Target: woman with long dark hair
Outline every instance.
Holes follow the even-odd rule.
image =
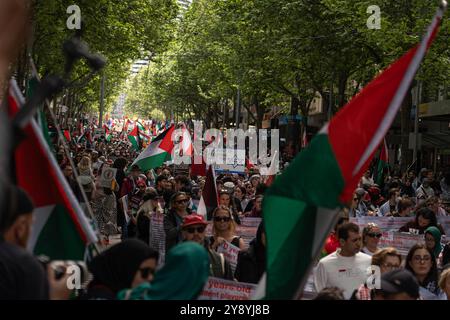
[[[234,221],[238,224],[240,224],[240,218],[238,214],[232,194],[228,191],[222,189],[219,193],[219,205],[227,207],[231,212],[233,216]]]
[[[424,207],[418,210],[417,209],[415,220],[411,221],[407,223],[398,230],[401,232],[410,232],[415,229],[419,234],[423,234],[428,227],[433,226],[437,227],[440,230],[441,234],[445,234],[445,233],[441,226],[438,224],[436,216],[434,212],[428,208]]]
[[[438,281],[439,277],[438,273],[437,264],[434,254],[425,244],[415,244],[410,250],[406,258],[405,269],[409,270],[416,278],[420,286],[420,294],[423,300],[436,300],[440,294],[440,290],[438,286]]]
[[[166,236],[166,253],[174,246],[178,243],[182,241],[181,230],[181,226],[183,222],[184,217],[192,213],[188,207],[189,199],[188,195],[184,192],[177,192],[170,198],[170,210],[164,218],[164,228]]]

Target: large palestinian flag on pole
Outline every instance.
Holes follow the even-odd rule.
[[[267,249],[267,267],[253,298],[280,299],[293,299],[299,296],[314,262],[318,258],[325,239],[334,224],[339,208],[351,201],[353,192],[394,119],[427,50],[430,46],[437,33],[444,9],[439,9],[422,42],[410,50],[403,56],[392,64],[374,79],[339,112],[316,136],[266,192],[263,204],[263,215],[266,229]]]
[[[25,136],[15,151],[15,171],[17,185],[27,191],[35,204],[34,219],[31,236],[28,245],[30,250],[37,255],[42,254],[47,256],[51,259],[78,260],[84,260],[85,251],[88,244],[97,242],[97,236],[81,208],[49,148],[40,128],[33,118],[24,130]],[[8,99],[10,117],[17,113],[19,106],[23,105],[24,100],[16,83],[11,81]]]
[[[205,183],[197,210],[197,214],[201,215],[208,221],[212,219],[212,211],[217,207],[219,203],[218,196],[214,166],[210,165],[208,168],[206,175],[206,179]]]
[[[142,171],[149,170],[161,166],[165,162],[171,160],[172,157],[171,154],[174,147],[174,144],[172,140],[172,134],[174,131],[175,126],[171,126],[166,130],[154,139],[151,143],[134,161],[132,165],[138,165]]]

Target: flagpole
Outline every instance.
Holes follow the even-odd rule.
[[[92,221],[96,222],[96,226],[98,225],[86,194],[79,180],[79,176],[76,168],[73,161],[72,157],[71,157],[69,148],[61,132],[61,129],[58,123],[55,115],[53,111],[50,106],[48,99],[45,99],[44,105],[46,105],[53,120],[57,133],[59,142],[63,145],[64,152],[73,170],[73,174],[76,182],[79,188],[84,202],[85,202],[87,211],[89,217]],[[29,57],[32,70],[32,74],[36,77],[39,82],[40,78],[34,63],[32,57]],[[97,250],[99,252],[98,243],[93,243]],[[98,231],[97,227],[95,231]],[[100,247],[104,247],[101,244]]]

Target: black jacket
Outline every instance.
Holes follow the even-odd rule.
[[[148,216],[143,213],[138,214],[137,223],[137,238],[142,241],[149,245],[150,235],[150,220]]]
[[[254,283],[258,283],[264,271],[264,267],[261,262],[259,262],[256,254],[255,243],[256,242],[252,241],[248,249],[240,252],[238,256],[238,260],[235,272],[235,277],[239,282]]]
[[[164,218],[164,229],[166,237],[166,255],[170,249],[178,243],[181,242],[181,223],[179,226],[177,223],[176,214],[175,210],[171,209],[167,213]],[[189,208],[187,208],[188,215],[192,213],[191,212]]]

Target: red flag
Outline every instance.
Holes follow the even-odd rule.
[[[319,133],[328,134],[330,143],[345,183],[345,187],[341,194],[341,200],[345,202],[350,201],[362,175],[367,169],[373,156],[392,123],[406,94],[423,58],[437,34],[443,11],[439,10],[428,29],[427,33],[422,41],[389,66],[366,86],[349,102],[335,116]]]
[[[301,147],[304,148],[307,146],[308,142],[307,137],[306,128],[304,128],[302,138]]]
[[[24,130],[24,139],[18,146],[14,153],[15,161],[15,173],[17,185],[26,190],[35,204],[33,228],[28,244],[35,254],[44,254],[53,259],[83,259],[86,245],[97,241],[97,237],[71,189],[45,139],[40,128],[33,118]],[[24,102],[16,83],[12,80],[8,98],[10,116],[15,115],[20,107]]]
[[[197,214],[204,216],[207,220],[211,220],[212,215],[212,211],[217,207],[219,202],[218,197],[214,167],[210,165],[207,172],[206,177],[205,185],[202,191],[202,195],[200,201],[197,212]]]
[[[205,162],[204,161],[203,157],[201,157],[201,163],[197,164],[194,161],[196,153],[195,147],[193,147],[194,152],[193,153],[191,158],[190,175],[192,176],[196,175],[197,176],[206,176],[206,172],[207,166]]]
[[[69,143],[71,141],[71,137],[70,132],[69,130],[64,130],[64,136]]]

